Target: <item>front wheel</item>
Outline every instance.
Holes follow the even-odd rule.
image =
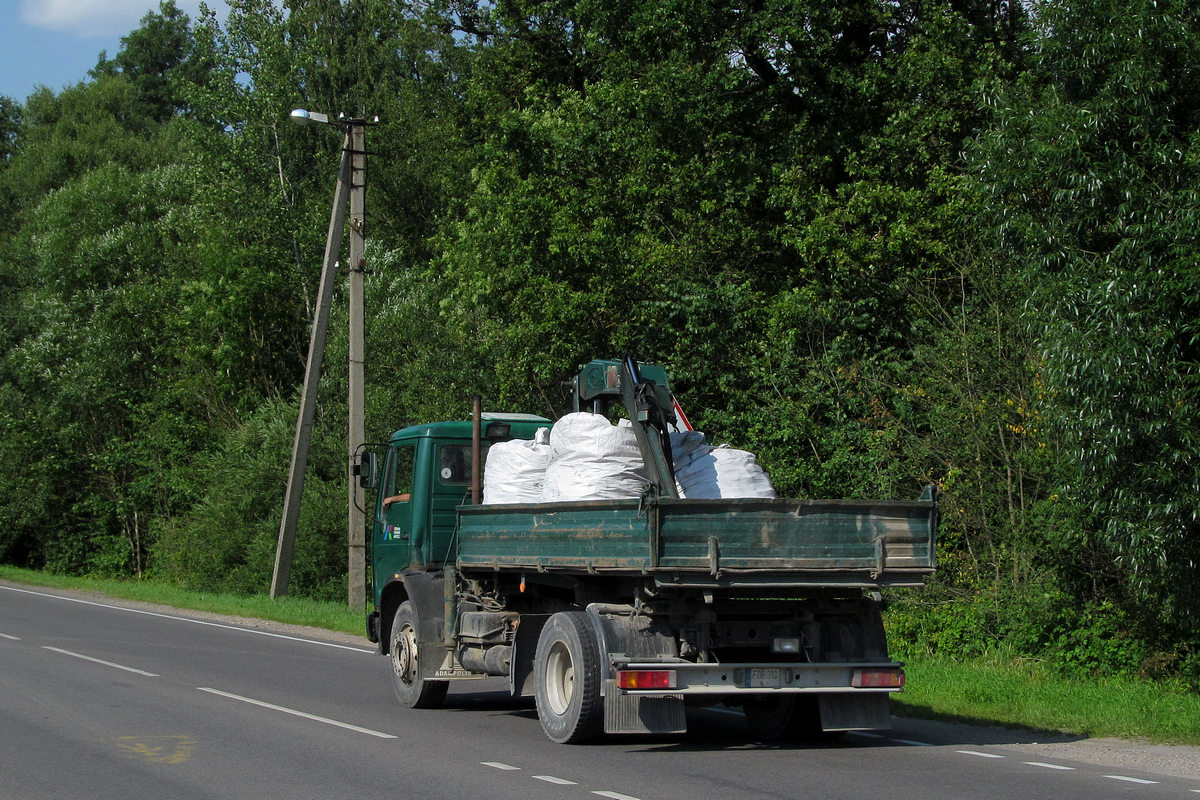
[[[393,621],[390,638],[390,659],[392,667],[392,683],[396,696],[402,704],[412,708],[438,708],[442,703],[448,690],[448,682],[420,678],[420,665],[418,652],[416,615],[410,603],[406,600],[397,608]]]
[[[587,614],[580,612],[559,612],[550,617],[540,634],[534,662],[535,700],[540,722],[546,735],[555,743],[579,743],[598,736],[603,730],[603,701],[600,691],[601,677],[599,648],[595,631]]]

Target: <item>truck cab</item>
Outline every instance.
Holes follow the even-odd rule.
[[[375,611],[368,617],[368,632],[372,641],[387,642],[387,631],[380,628],[380,618],[389,622],[397,606],[408,597],[404,587],[405,575],[435,571],[456,560],[453,547],[457,507],[470,502],[473,431],[472,421],[444,421],[406,427],[392,434],[383,453],[374,500],[371,545],[373,571],[371,588]],[[532,439],[538,429],[552,425],[550,420],[532,414],[482,414],[481,450],[484,458],[491,443],[511,439]]]

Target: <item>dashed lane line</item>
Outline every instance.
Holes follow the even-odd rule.
[[[1142,785],[1157,785],[1160,781],[1114,774],[1106,774],[1102,777],[1114,780]],[[1075,767],[1051,763],[1031,761],[1023,761],[1025,765],[1054,770],[1067,771],[1074,771]],[[972,750],[956,750],[957,753],[978,757],[996,759],[1003,759],[1007,756],[994,753]],[[1191,792],[1200,793],[1200,789],[1192,789]]]
[[[377,731],[348,723],[273,704],[263,701],[206,687],[196,687],[200,691],[283,713],[353,731],[384,739],[398,739],[395,735]]]
[[[1149,785],[1158,784],[1158,781],[1151,780],[1119,775],[1104,775],[1103,777],[1115,780],[1138,784]]]
[[[101,659],[71,651],[55,647],[47,646],[43,646],[43,649],[110,667],[147,677],[160,677],[158,674]]]
[[[10,635],[8,634],[0,633],[0,637],[8,640],[17,641],[21,641],[21,638],[16,636]]]
[[[983,758],[1000,759],[1006,758],[1005,756],[997,754],[971,750],[956,750],[957,753]]]
[[[532,775],[531,777],[537,780],[556,785],[567,786],[578,786],[577,782],[550,775]],[[616,792],[604,790],[593,790],[592,794],[612,800],[640,800],[640,798]],[[479,763],[484,766],[504,771],[521,771],[521,767],[497,761],[484,761]]]

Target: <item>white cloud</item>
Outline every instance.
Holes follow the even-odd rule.
[[[143,16],[149,12],[159,10],[159,0],[21,0],[21,20],[27,24],[54,31],[70,33],[82,37],[108,37],[125,34],[137,28]],[[200,1],[182,2],[177,1],[177,6],[195,20]],[[210,5],[219,6],[224,4],[210,2]]]

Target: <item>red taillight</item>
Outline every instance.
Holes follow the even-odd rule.
[[[618,688],[630,690],[636,689],[643,690],[668,690],[676,688],[676,674],[674,670],[620,670],[615,674]]]
[[[854,670],[851,685],[855,688],[902,688],[905,683],[905,673],[900,669],[886,669],[882,670]]]

